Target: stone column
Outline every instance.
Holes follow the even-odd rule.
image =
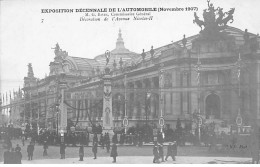
[[[196,111],[198,111],[198,90],[195,90],[191,92],[191,103],[190,101],[191,105],[191,113],[192,113]],[[197,73],[196,71],[192,71],[191,74],[191,87],[196,87],[197,85]]]
[[[151,119],[155,118],[154,117],[155,112],[156,108],[155,110],[155,104],[154,106],[155,102],[156,98],[155,99],[156,94],[153,92],[151,95],[151,104],[150,108],[151,106],[151,111],[149,117]],[[151,77],[151,87],[154,91],[155,90],[155,86],[154,81]]]
[[[137,101],[137,96],[136,92],[137,94],[136,88],[138,88],[135,80],[133,84],[134,84],[134,93],[133,91],[134,95],[133,109],[132,116],[133,117],[131,118],[136,119],[137,112],[136,99]]]
[[[111,82],[111,75],[109,74],[110,70],[111,69],[107,68],[105,70],[106,73],[103,78],[104,80],[104,86],[103,103],[103,128],[111,134],[114,127],[113,121],[112,108],[112,99]]]
[[[60,83],[61,95],[60,111],[60,119],[59,123],[60,121],[59,129],[64,131],[65,133],[67,129],[67,107],[64,103],[65,93],[66,86],[66,82],[62,82]]]

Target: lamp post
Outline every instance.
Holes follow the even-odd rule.
[[[56,113],[56,132],[58,136],[58,134],[59,130],[58,132],[59,126],[59,117],[58,119],[59,115],[59,104],[57,104],[55,105]]]
[[[238,113],[236,120],[236,124],[239,126],[243,125],[242,124],[241,109],[241,102],[242,104],[241,97],[241,90],[240,83],[240,79],[241,75],[240,77],[241,68],[243,64],[241,63],[243,63],[240,55],[240,51],[239,54],[239,56],[237,61],[236,64],[238,69],[237,70],[238,86],[238,90],[239,88],[238,92],[239,96],[238,95],[239,100],[239,104]],[[239,129],[238,127],[238,131],[239,133]]]
[[[126,89],[127,85],[126,80],[126,73],[124,76],[124,97],[125,97],[124,101],[125,99],[124,104],[124,108],[125,112],[124,110],[125,115],[124,113],[124,119],[123,120],[125,135],[127,132],[128,121],[127,116],[127,99],[126,95],[127,97]]]
[[[163,73],[164,73],[163,69],[162,69],[164,65],[162,64],[160,64],[159,77],[159,86],[160,102],[160,115],[159,122],[161,134],[163,131],[164,122],[163,113],[163,108],[164,100],[162,91],[164,84],[164,80]]]
[[[198,125],[198,132],[199,144],[201,140],[201,132],[200,130],[202,122],[200,107],[200,100],[201,102],[200,95],[200,71],[201,63],[199,55],[200,57],[200,50],[199,50],[197,63],[196,68],[197,74],[197,78],[198,94],[198,120],[199,118]]]

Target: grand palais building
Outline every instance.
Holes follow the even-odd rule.
[[[61,122],[63,117],[59,108],[60,103],[64,102],[67,115],[67,121],[77,125],[76,128],[85,129],[92,123],[103,125],[103,108],[104,78],[108,75],[111,79],[113,127],[123,127],[123,119],[127,118],[127,127],[146,124],[157,127],[161,126],[175,128],[178,118],[183,126],[188,123],[197,124],[199,119],[201,125],[211,120],[229,125],[250,126],[254,124],[260,125],[260,61],[259,36],[244,30],[229,26],[229,18],[220,18],[219,14],[212,12],[210,8],[204,14],[204,22],[195,15],[194,22],[203,28],[199,34],[189,37],[185,37],[181,40],[156,48],[150,47],[147,52],[139,53],[131,52],[125,47],[121,30],[119,30],[115,49],[97,56],[93,59],[80,57],[73,57],[57,44],[54,50],[54,58],[50,65],[49,75],[42,79],[36,79],[33,72],[33,64],[28,64],[28,74],[24,78],[23,93],[17,93],[10,105],[2,106],[2,110],[11,110],[9,121],[15,124],[27,123],[38,124],[41,128],[56,129],[56,121]],[[230,17],[234,14],[230,10],[226,17]],[[65,91],[61,99],[61,90]],[[106,67],[111,70],[106,72]]]

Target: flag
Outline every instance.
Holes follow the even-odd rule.
[[[8,96],[6,91],[6,105],[8,102]]]
[[[11,101],[11,91],[9,91],[10,95],[10,103]]]
[[[13,98],[15,98],[15,92],[13,88]]]
[[[19,85],[19,87],[18,96],[21,97],[21,90]]]

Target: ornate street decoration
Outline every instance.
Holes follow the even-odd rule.
[[[111,92],[111,90],[110,92],[108,87],[106,87],[106,91],[104,91],[104,97],[106,101],[109,101],[110,100]]]
[[[109,51],[107,50],[105,53],[106,61],[106,65],[109,63],[110,57],[111,56]]]
[[[207,0],[208,5],[208,9],[204,9],[203,16],[204,21],[199,19],[196,12],[194,12],[194,18],[193,23],[196,23],[201,29],[201,33],[209,35],[211,35],[215,34],[221,30],[225,29],[228,22],[233,23],[234,19],[233,20],[233,16],[235,9],[236,8],[231,8],[229,11],[224,13],[222,8],[219,7],[215,9],[212,3],[210,3],[210,0]],[[202,31],[202,26],[204,26],[204,28]],[[216,17],[217,15],[217,19]]]

